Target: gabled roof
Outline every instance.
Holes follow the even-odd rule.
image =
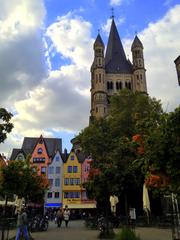
[[[128,73],[126,74],[132,73],[132,68],[128,61],[127,61],[126,57],[121,40],[118,33],[114,20],[114,18],[112,21],[109,38],[105,57],[105,67],[106,73]]]
[[[22,153],[24,156],[25,157],[28,155],[21,149],[14,148],[12,151],[10,158],[10,160],[15,160],[16,158],[19,153]]]
[[[134,48],[139,47],[143,49],[143,45],[139,38],[136,36],[138,35],[136,35],[132,44],[131,49],[132,51],[133,49]]]
[[[83,163],[85,159],[85,155],[81,152],[80,151],[76,151],[76,155],[78,159],[79,164],[80,163]]]
[[[98,33],[97,37],[94,43],[94,46],[103,46],[104,48],[104,44],[101,37],[99,33]]]
[[[175,64],[179,64],[180,62],[180,54],[174,61]]]
[[[64,153],[61,153],[58,149],[52,156],[52,160],[54,160],[55,156],[57,153],[58,151],[61,157],[64,164],[67,160],[69,156],[69,154],[68,154],[66,149],[64,149]]]
[[[53,156],[56,151],[59,150],[61,153],[62,151],[62,139],[58,138],[42,138],[46,146],[47,152],[49,156],[49,157]],[[26,153],[30,153],[30,155],[33,151],[40,138],[26,137],[25,136],[23,143],[22,148]]]

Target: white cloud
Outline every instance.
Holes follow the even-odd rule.
[[[180,104],[180,94],[174,61],[179,54],[180,44],[179,40],[180,38],[180,27],[179,29],[180,21],[180,5],[177,5],[169,11],[162,19],[154,23],[150,23],[147,28],[142,31],[138,35],[142,42],[144,46],[145,66],[147,70],[146,77],[147,75],[147,82],[149,95],[156,98],[161,100],[163,104],[165,110],[171,111]],[[127,52],[130,52],[130,45],[132,42],[132,40],[127,40],[125,41]],[[131,53],[128,54],[131,55]]]
[[[34,0],[22,0],[6,1],[0,0],[0,53],[0,79],[1,83],[0,96],[0,102],[7,107],[11,107],[14,100],[25,98],[27,90],[36,85],[38,81],[47,76],[47,69],[45,57],[45,46],[42,37],[43,24],[45,15],[45,9],[42,0],[38,1]]]
[[[91,63],[92,57],[92,51],[93,41],[91,38],[91,26],[89,22],[85,21],[80,17],[78,16],[74,16],[70,11],[67,15],[60,17],[58,17],[57,21],[48,27],[46,34],[51,40],[54,48],[55,48],[57,52],[61,54],[63,57],[68,58],[75,64],[88,69]]]
[[[113,6],[120,6],[122,4],[123,0],[110,0],[110,5]]]

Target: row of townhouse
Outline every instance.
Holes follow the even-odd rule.
[[[66,204],[71,209],[87,209],[96,207],[95,201],[89,200],[86,195],[86,190],[84,189],[82,184],[87,180],[90,167],[89,159],[84,157],[82,153],[73,149],[72,149],[68,155],[66,148],[62,153],[62,140],[58,138],[44,138],[42,135],[38,138],[25,137],[22,145],[21,149],[13,149],[10,160],[25,160],[29,154],[30,158],[30,163],[33,169],[38,172],[38,174],[45,176],[49,181],[49,187],[46,193],[44,201],[44,208],[64,207]]]

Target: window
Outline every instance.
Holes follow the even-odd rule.
[[[60,160],[60,157],[58,156],[56,156],[55,160],[58,161]]]
[[[34,167],[32,167],[32,172],[36,172],[36,168]]]
[[[131,83],[129,81],[128,86],[128,87],[131,91]]]
[[[69,158],[72,160],[74,160],[74,155],[73,155]]]
[[[72,166],[68,166],[68,170],[67,168],[68,173],[72,173]]]
[[[41,167],[41,172],[42,174],[46,174],[46,167]]]
[[[80,185],[80,178],[76,178],[75,180],[75,184],[78,185]]]
[[[53,179],[48,179],[50,187],[51,186],[52,188],[53,184]]]
[[[73,172],[76,173],[78,172],[78,166],[73,166]]]
[[[80,193],[78,192],[74,192],[74,198],[80,198]]]
[[[23,158],[24,160],[23,155],[18,155],[17,159],[19,160],[23,160]]]
[[[41,158],[33,158],[33,163],[45,163],[45,158],[43,157]]]
[[[60,186],[60,180],[61,179],[57,178],[55,180],[55,186],[58,187]]]
[[[59,198],[59,192],[55,192],[54,196],[55,198]]]
[[[96,114],[98,111],[98,107],[96,107]]]
[[[52,198],[52,192],[48,192],[47,196],[48,198]]]
[[[89,170],[89,166],[87,164],[85,167],[85,172],[88,172]]]
[[[122,89],[122,82],[116,82],[116,87],[117,91],[118,89]]]
[[[48,169],[48,174],[53,174],[54,172],[54,167],[53,166],[49,166]]]
[[[37,152],[39,153],[37,154],[42,154],[43,151],[42,148],[38,148]]]
[[[68,185],[69,184],[69,180],[70,179],[66,178],[64,180],[64,185]]]
[[[68,198],[68,192],[64,192],[64,198]]]
[[[101,82],[101,74],[99,74],[99,82]]]
[[[56,167],[56,174],[59,174],[60,172],[61,167],[60,169],[60,167]]]
[[[74,179],[72,178],[70,178],[70,185],[74,185]]]

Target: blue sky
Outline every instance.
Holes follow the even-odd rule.
[[[131,59],[131,45],[136,31],[144,46],[144,52],[148,92],[150,96],[161,100],[165,110],[170,111],[175,109],[180,104],[180,95],[175,68],[174,60],[180,53],[180,2],[176,0],[158,0],[154,1],[132,0],[35,0],[18,0],[8,1],[0,0],[0,98],[1,106],[14,113],[13,121],[14,128],[5,143],[0,145],[0,151],[10,155],[11,149],[21,147],[23,137],[28,136],[38,137],[42,134],[47,137],[60,137],[63,141],[63,147],[71,149],[70,140],[80,131],[88,125],[90,110],[90,68],[93,58],[93,44],[99,29],[104,43],[107,43],[112,13],[111,9],[114,8],[115,21],[127,56]]]

